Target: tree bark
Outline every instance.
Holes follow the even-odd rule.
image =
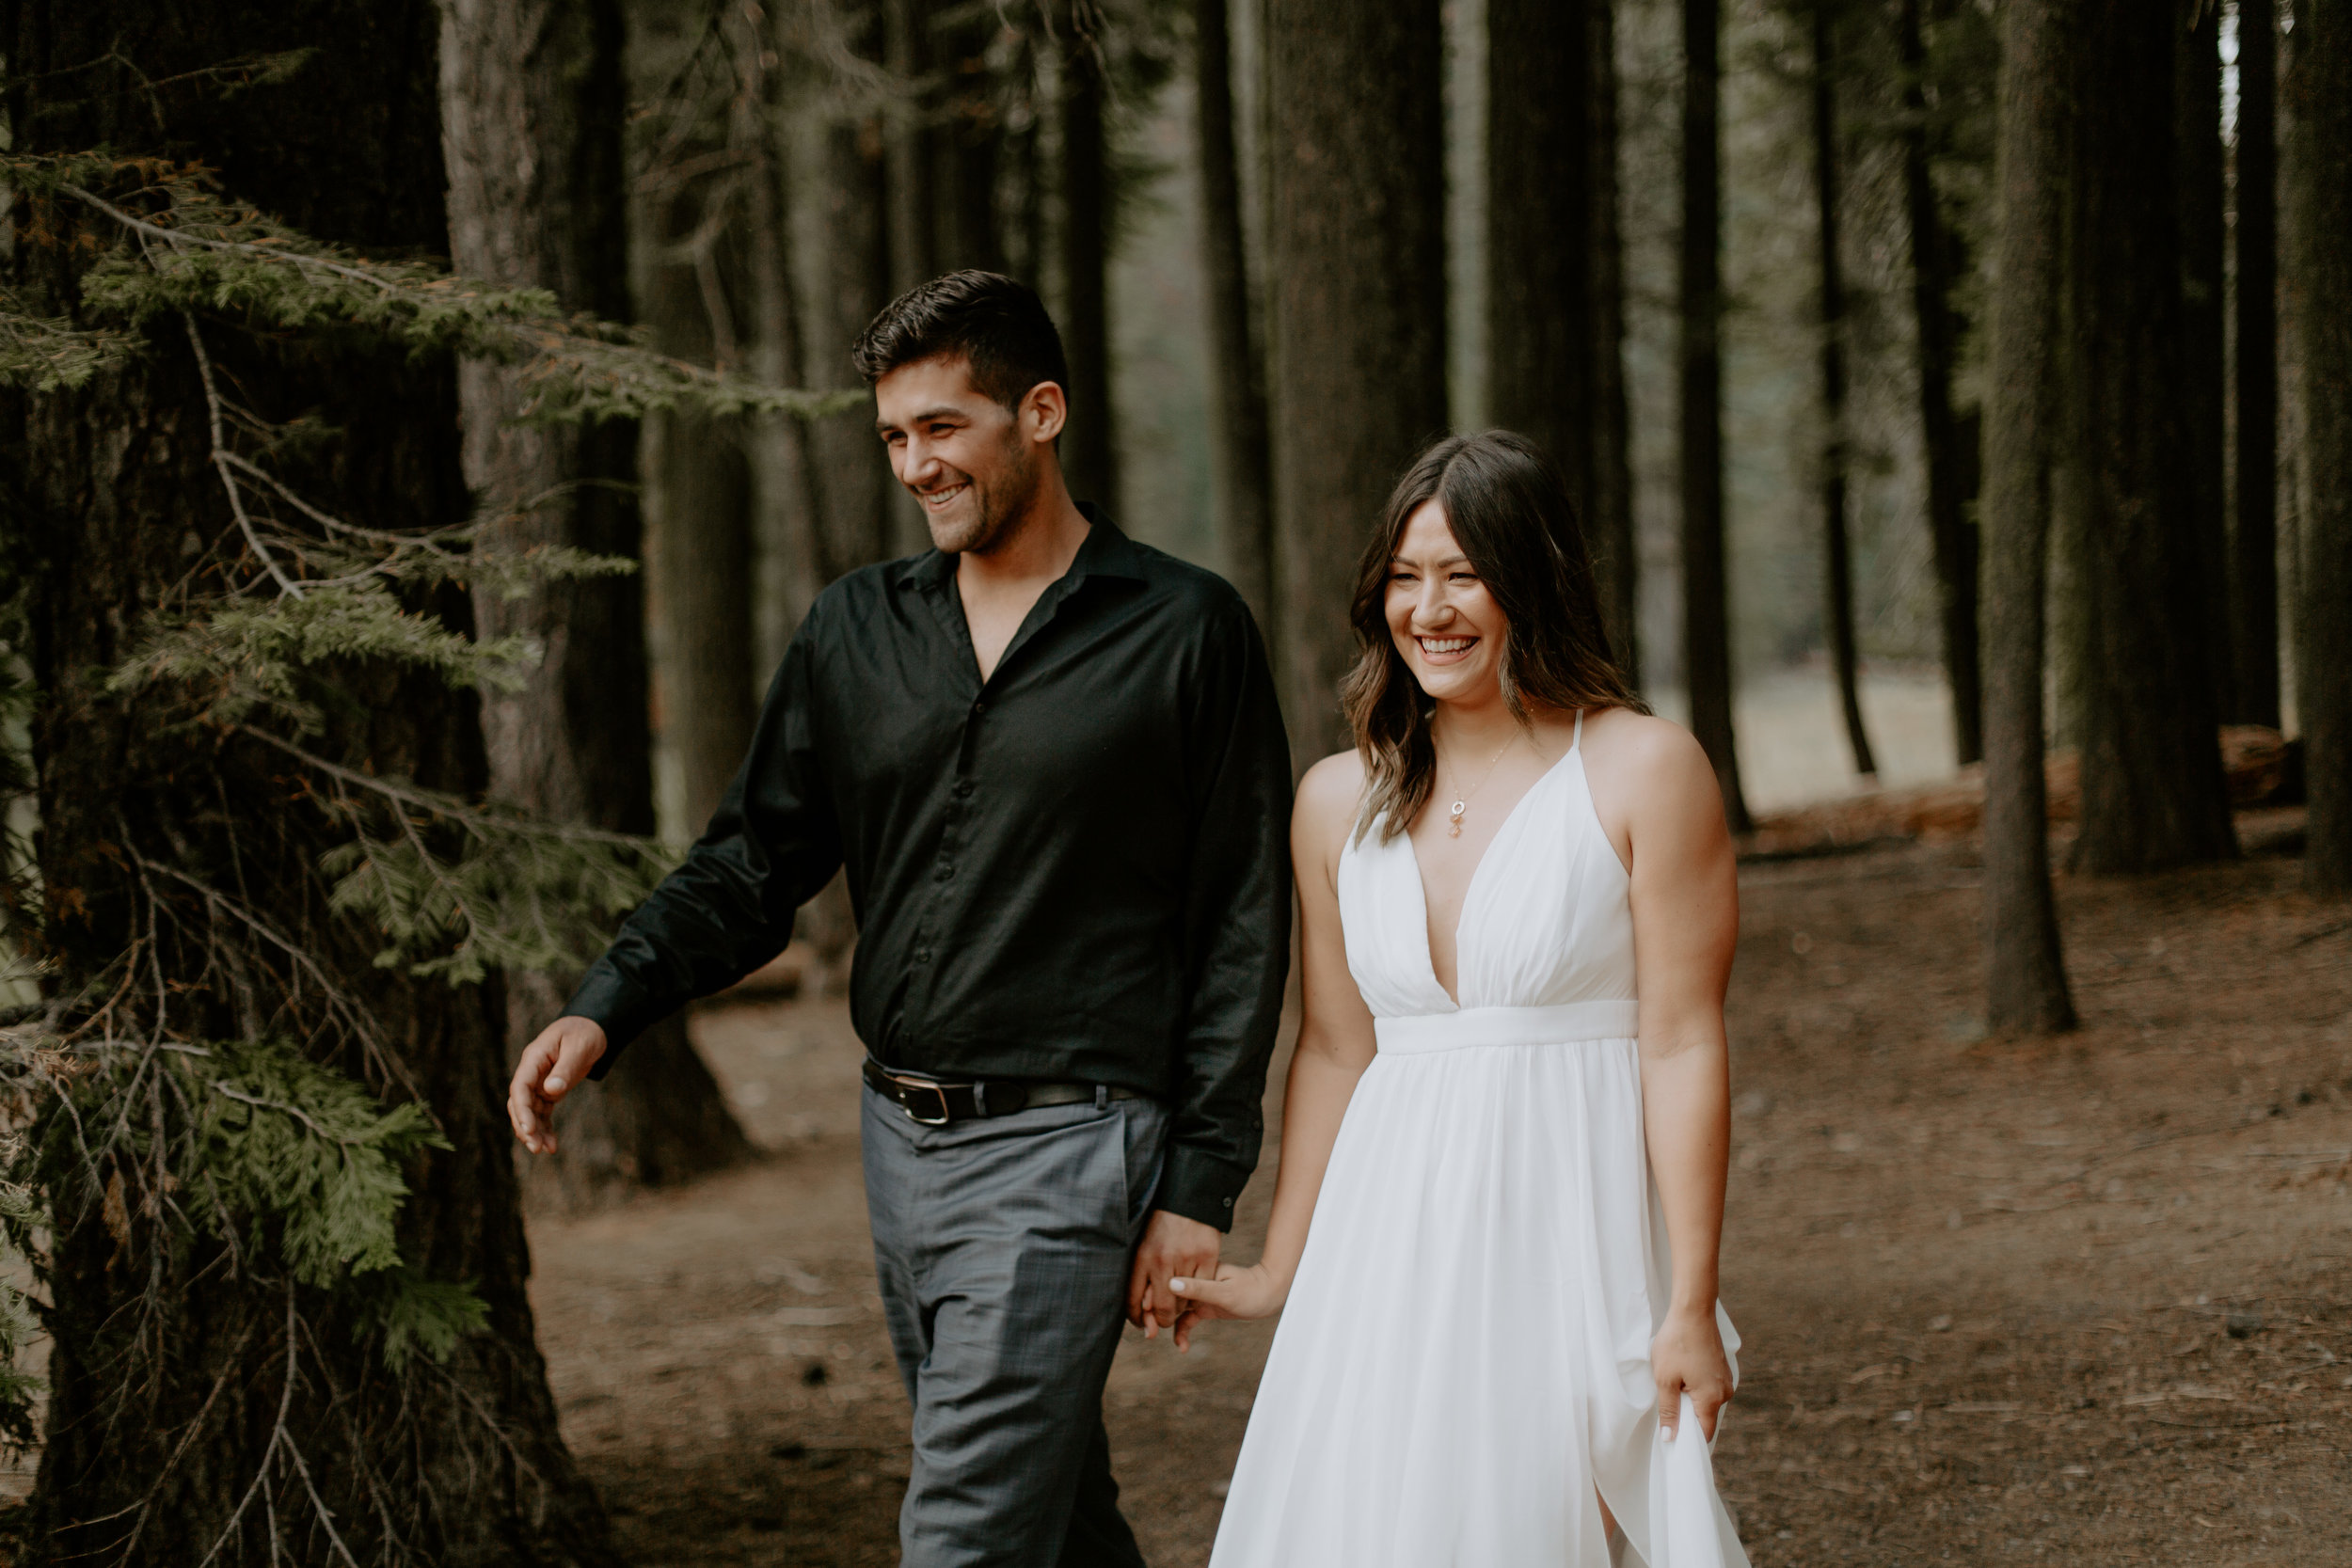
[[[619,319],[628,313],[620,119],[625,107],[621,14],[613,0],[573,6],[550,0],[445,0],[440,45],[442,129],[452,257],[458,272],[499,285],[548,287],[564,306]],[[490,694],[482,705],[492,795],[556,819],[637,834],[654,831],[643,585],[634,578],[594,578],[544,585],[519,600],[479,590],[474,613],[483,636],[530,635],[546,650],[519,690]],[[478,508],[496,518],[485,546],[516,551],[553,544],[634,559],[641,555],[641,520],[624,487],[633,476],[634,429],[621,423],[548,429],[516,422],[524,396],[512,368],[469,360],[459,371],[465,474]],[[677,1018],[647,1032],[603,1083],[572,1097],[561,1153],[531,1162],[533,1198],[574,1209],[606,1202],[638,1185],[680,1180],[743,1160],[750,1148]],[[558,1013],[571,977],[516,974],[508,980],[510,1045],[516,1050]]]
[[[1486,182],[1488,409],[1493,423],[1529,436],[1549,454],[1563,475],[1581,523],[1592,516],[1597,327],[1595,324],[1592,70],[1593,31],[1586,0],[1488,0]]]
[[[1002,22],[994,7],[970,8],[951,24],[942,19],[946,37],[937,40],[947,84],[937,138],[938,171],[935,189],[939,206],[935,220],[941,271],[970,268],[1001,273],[1007,261],[996,202],[1005,124],[996,101],[996,79],[985,55]]]
[[[1842,272],[1836,47],[1830,0],[1813,0],[1812,119],[1820,261],[1822,397],[1825,429],[1822,461],[1826,639],[1855,770],[1866,777],[1877,772],[1860,705],[1848,499],[1848,444],[1844,348],[1846,304]]]
[[[187,582],[190,546],[234,528],[211,459],[205,402],[186,335],[169,317],[144,356],[72,392],[0,398],[0,478],[27,573],[41,832],[38,851],[55,994],[72,989],[150,933],[142,910],[169,909],[183,936],[151,949],[177,1039],[230,1040],[298,1029],[325,986],[338,990],[397,1061],[398,1085],[348,1043],[312,1037],[313,1053],[393,1099],[420,1099],[453,1147],[414,1160],[399,1227],[403,1256],[435,1280],[471,1281],[489,1321],[442,1363],[389,1372],[342,1294],[260,1284],[202,1232],[184,1248],[125,1258],[97,1203],[78,1190],[57,1193],[46,1263],[49,1396],[39,1481],[12,1528],[28,1561],[103,1560],[135,1568],[226,1565],[330,1561],[322,1512],[359,1560],[402,1564],[617,1565],[602,1511],[562,1443],[525,1290],[529,1265],[501,1100],[502,1010],[495,990],[375,967],[378,932],[331,910],[319,856],[346,838],[278,749],[187,725],[176,701],[108,694],[93,674],[128,656],[144,616]],[[373,255],[438,248],[445,239],[435,100],[434,8],[423,4],[88,4],[0,17],[18,151],[113,150],[205,162],[230,191],[314,235]],[[294,347],[199,319],[223,383],[264,420],[317,416],[334,439],[278,459],[306,499],[362,526],[402,531],[465,515],[453,372],[393,348],[325,332]],[[482,736],[471,705],[428,674],[347,666],[333,676],[345,698],[308,745],[343,765],[465,794],[485,781]],[[266,920],[317,965],[299,978],[261,942],[230,980],[207,947],[208,906],[176,883],[143,888],[133,856],[189,878]],[[66,309],[91,252],[20,234],[6,265],[33,294]],[[241,55],[314,50],[293,76],[228,94],[194,74]],[[320,1501],[313,1508],[275,1433],[281,1402]],[[275,1489],[234,1522],[240,1497],[265,1472]],[[463,626],[469,607],[453,594],[430,608]]]
[[[1586,0],[1594,38],[1587,54],[1591,73],[1594,327],[1593,441],[1592,494],[1585,525],[1594,551],[1610,645],[1631,689],[1641,686],[1639,615],[1640,550],[1634,514],[1629,395],[1625,360],[1626,304],[1618,168],[1619,121],[1615,39],[1615,0]]]
[[[2072,12],[2078,0],[2010,0],[2002,14],[1994,198],[1996,213],[1985,425],[1984,577],[1985,904],[1988,1026],[1997,1032],[2053,1033],[2074,1025],[2049,865],[2044,763],[2043,653],[2054,458],[2051,437],[2064,395],[2059,337],[2076,40]]]
[[[2326,896],[2352,895],[2352,260],[2344,240],[2352,230],[2352,6],[2344,0],[2305,0],[2297,8],[2286,84],[2292,118],[2293,242],[2291,260],[2309,481],[2302,488],[2296,675],[2300,727],[2305,737],[2309,822],[2303,874],[2307,887]]]
[[[1721,258],[1720,0],[1684,0],[1685,89],[1682,116],[1682,220],[1678,275],[1681,526],[1684,588],[1684,660],[1692,731],[1714,766],[1731,831],[1743,834],[1753,827],[1740,780],[1733,722],[1733,684],[1729,633],[1722,418],[1721,322],[1723,313]]]
[[[814,92],[818,107],[799,107],[788,127],[790,254],[801,326],[799,385],[818,390],[860,386],[850,360],[850,344],[891,296],[886,172],[882,119],[844,122],[827,113]],[[860,406],[808,426],[809,459],[824,498],[815,528],[820,585],[861,565],[890,558],[896,544],[892,505],[899,492],[874,433],[870,406]],[[781,618],[763,636],[764,664],[777,663],[797,620]]]
[[[1919,0],[1899,0],[1899,47],[1904,75],[1902,149],[1918,363],[1918,399],[1926,471],[1927,511],[1937,577],[1945,667],[1952,702],[1956,758],[1963,766],[1983,759],[1982,691],[1979,633],[1979,530],[1967,515],[1970,462],[1952,402],[1959,337],[1950,299],[1954,279],[1963,272],[1954,254],[1959,241],[1945,222],[1933,182],[1926,87],[1928,61]]]
[[[1486,179],[1488,404],[1491,421],[1533,437],[1561,468],[1599,575],[1609,645],[1629,661],[1634,645],[1634,560],[1624,381],[1621,248],[1616,217],[1613,17],[1609,0],[1488,0]]]
[[[1067,389],[1070,419],[1059,442],[1061,467],[1073,498],[1117,511],[1118,483],[1107,309],[1107,279],[1111,230],[1106,110],[1107,38],[1103,35],[1100,6],[1093,0],[1071,0],[1063,14],[1064,42],[1059,80],[1062,310],[1059,322],[1072,384]]]
[[[1445,286],[1439,59],[1442,41],[1438,1],[1268,0],[1263,14],[1267,59],[1273,401],[1279,417],[1274,442],[1287,707],[1295,755],[1302,766],[1349,743],[1337,703],[1338,683],[1354,659],[1349,575],[1399,473],[1446,425]]]
[[[2235,151],[2235,504],[2228,578],[2232,695],[2223,716],[2232,722],[2280,725],[2278,535],[2279,380],[2278,259],[2277,37],[2275,5],[2255,0],[2240,6],[2238,40],[2239,101]]]
[[[886,63],[899,79],[901,95],[892,102],[886,119],[888,231],[891,293],[900,293],[933,277],[939,271],[932,224],[935,214],[933,134],[929,122],[929,49],[933,0],[882,0]]]
[[[1277,629],[1270,439],[1263,365],[1253,334],[1234,119],[1228,0],[1195,0],[1198,153],[1200,172],[1201,262],[1209,328],[1212,450],[1219,533],[1226,571],[1270,641]]]
[[[2076,64],[2075,177],[2069,194],[2068,308],[2070,460],[2080,478],[2081,505],[2065,529],[2074,602],[2068,619],[2078,687],[2083,792],[2075,863],[2092,873],[2136,872],[2231,856],[2235,847],[2217,741],[2217,669],[2208,635],[2218,572],[2197,516],[2196,445],[2181,389],[2193,370],[2186,361],[2178,160],[2175,155],[2177,8],[2132,0],[2081,0],[2082,32]]]
[[[774,388],[797,385],[803,359],[803,313],[795,290],[788,213],[790,173],[786,115],[784,54],[787,41],[774,13],[747,7],[735,16],[737,81],[730,115],[730,140],[752,157],[744,177],[741,226],[750,333],[744,362],[754,378]],[[826,582],[818,518],[826,511],[826,495],[803,420],[787,413],[771,412],[747,418],[744,447],[752,487],[751,533],[759,569],[752,594],[779,604],[795,627]],[[747,727],[755,714],[753,617],[747,606],[737,666],[742,672],[743,719]]]
[[[2177,202],[2181,240],[2182,380],[2175,401],[2187,430],[2184,456],[2190,468],[2189,524],[2199,562],[2200,591],[2196,595],[2216,721],[2233,705],[2234,662],[2228,599],[2226,277],[2225,167],[2221,133],[2220,0],[2171,0],[2181,16],[2173,30]]]

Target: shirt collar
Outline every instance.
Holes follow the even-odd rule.
[[[1064,579],[1073,586],[1089,577],[1121,578],[1141,582],[1145,576],[1140,549],[1092,502],[1077,502],[1078,510],[1091,526]],[[933,548],[901,562],[897,577],[901,585],[930,590],[952,579],[958,558]]]

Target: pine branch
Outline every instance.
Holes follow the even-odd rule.
[[[0,155],[0,174],[37,200],[63,197],[99,214],[138,247],[91,268],[83,285],[89,308],[138,326],[166,312],[215,311],[240,316],[252,326],[294,330],[362,330],[401,343],[418,354],[454,352],[517,364],[530,395],[521,417],[533,423],[627,418],[691,404],[714,415],[772,411],[814,420],[857,406],[866,394],[774,388],[656,352],[641,331],[584,315],[565,315],[546,290],[501,288],[453,277],[433,261],[372,260],[316,241],[250,208],[224,201],[208,190],[203,172],[145,163],[124,166],[148,181],[136,195],[157,206],[148,216],[94,192],[83,182],[101,162],[90,155],[64,159]]]
[[[0,285],[0,385],[40,393],[78,388],[98,372],[128,358],[139,346],[136,337],[116,329],[79,327],[68,317],[43,314],[15,291]]]

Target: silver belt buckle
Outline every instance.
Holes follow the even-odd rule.
[[[906,1078],[896,1074],[887,1074],[891,1082],[903,1089],[927,1090],[937,1097],[939,1103],[939,1114],[935,1118],[918,1115],[914,1105],[901,1102],[901,1109],[910,1120],[924,1126],[946,1126],[952,1119],[944,1085],[938,1082]]]

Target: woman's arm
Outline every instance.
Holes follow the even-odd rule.
[[[1705,753],[1687,732],[1662,721],[1627,714],[1614,717],[1605,763],[1599,768],[1629,859],[1640,1016],[1640,1063],[1648,1158],[1664,1213],[1672,1257],[1672,1294],[1652,1354],[1662,1420],[1670,1435],[1678,1418],[1680,1394],[1688,1391],[1708,1437],[1733,1388],[1715,1317],[1729,1135],[1728,1061],[1723,1009],[1738,933],[1736,863],[1716,780]]]
[[[1373,1020],[1347,968],[1336,891],[1338,856],[1353,828],[1362,784],[1362,768],[1353,752],[1324,759],[1302,779],[1293,816],[1293,857],[1301,914],[1303,1022],[1286,1083],[1279,1173],[1266,1241],[1260,1262],[1246,1268],[1221,1263],[1216,1278],[1171,1280],[1169,1288],[1190,1304],[1174,1326],[1177,1348],[1187,1349],[1193,1323],[1221,1318],[1263,1318],[1281,1308],[1295,1275],[1333,1146],[1356,1084],[1375,1052]]]

